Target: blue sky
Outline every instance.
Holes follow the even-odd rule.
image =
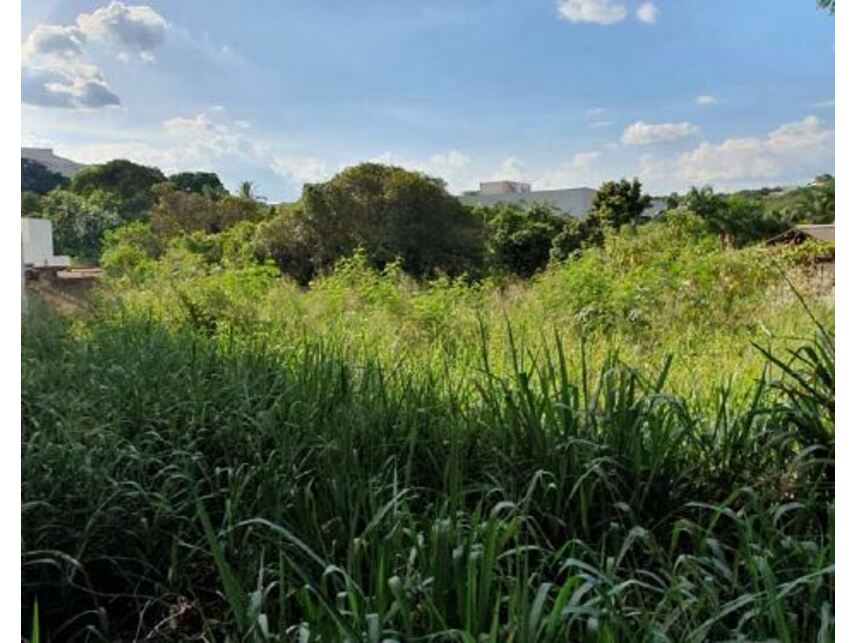
[[[541,189],[593,185],[614,178],[637,176],[656,194],[708,183],[722,189],[803,182],[834,167],[834,19],[816,9],[814,0],[493,0],[233,1],[189,0],[146,3],[30,0],[22,6],[22,143],[48,146],[77,161],[98,162],[120,157],[159,166],[166,171],[201,169],[217,171],[230,189],[248,178],[272,201],[297,198],[303,182],[323,180],[345,166],[367,159],[399,164],[445,178],[453,192],[476,187],[479,180],[507,178],[529,181]]]

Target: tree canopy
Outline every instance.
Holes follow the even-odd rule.
[[[529,277],[546,266],[550,260],[553,241],[564,229],[568,220],[568,216],[547,205],[523,205],[510,203],[496,206],[485,213],[486,229],[486,246],[490,266],[502,272],[508,272],[524,277]]]
[[[217,174],[212,172],[181,172],[171,175],[168,179],[178,190],[200,194],[213,197],[219,197],[228,193]]]
[[[21,158],[21,190],[38,194],[46,194],[55,188],[64,186],[68,184],[68,179],[62,175],[49,169],[43,164],[31,159]]]
[[[598,218],[605,224],[615,229],[627,224],[635,224],[639,222],[643,213],[652,203],[651,196],[642,193],[642,186],[639,180],[635,178],[630,182],[625,179],[605,182],[598,190],[595,195],[590,210],[590,215]]]
[[[117,159],[103,164],[90,166],[80,171],[72,177],[69,187],[70,191],[80,196],[91,197],[99,193],[104,196],[104,202],[112,202],[124,220],[142,219],[156,200],[150,188],[167,179],[159,169],[140,165],[127,160]]]
[[[380,267],[399,259],[403,269],[410,274],[420,276],[436,273],[457,274],[482,267],[483,258],[483,223],[445,190],[441,181],[402,168],[372,163],[364,163],[345,169],[325,183],[305,185],[299,203],[283,210],[263,232],[262,238],[281,267],[298,278],[329,267],[340,258],[352,255],[358,248],[362,248],[370,264]],[[295,256],[300,256],[308,265],[297,268]]]

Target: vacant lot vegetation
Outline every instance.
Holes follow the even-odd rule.
[[[586,248],[530,280],[458,278],[417,283],[394,264],[378,273],[359,252],[303,289],[250,258],[239,236],[184,235],[153,259],[116,261],[90,312],[66,319],[43,313],[27,317],[23,342],[23,620],[49,640],[512,641],[579,641],[833,640],[834,369],[832,310],[807,274],[817,247],[726,249],[691,216],[674,214],[667,221],[607,234],[603,247]]]

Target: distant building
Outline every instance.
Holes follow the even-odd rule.
[[[481,182],[479,190],[466,192],[460,197],[461,202],[470,205],[481,205],[489,207],[501,203],[546,204],[554,207],[572,216],[581,217],[587,213],[597,190],[586,187],[550,190],[539,190],[533,191],[529,183],[510,181]]]
[[[36,162],[44,166],[49,170],[60,174],[68,178],[87,166],[66,158],[55,155],[51,148],[21,147],[21,158]]]
[[[597,190],[587,187],[532,191],[530,183],[510,181],[480,182],[479,190],[464,192],[460,198],[461,202],[468,205],[480,205],[488,207],[503,203],[538,204],[547,204],[569,215],[580,218],[589,212]],[[644,213],[645,217],[654,218],[667,208],[664,199],[653,199],[652,204]]]
[[[510,181],[494,181],[490,182],[480,182],[478,194],[499,194],[522,193],[527,193],[531,192],[531,188],[530,183]]]

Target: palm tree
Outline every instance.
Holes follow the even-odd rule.
[[[254,200],[255,196],[253,192],[253,181],[242,181],[239,186],[238,193],[239,197],[249,200]]]

